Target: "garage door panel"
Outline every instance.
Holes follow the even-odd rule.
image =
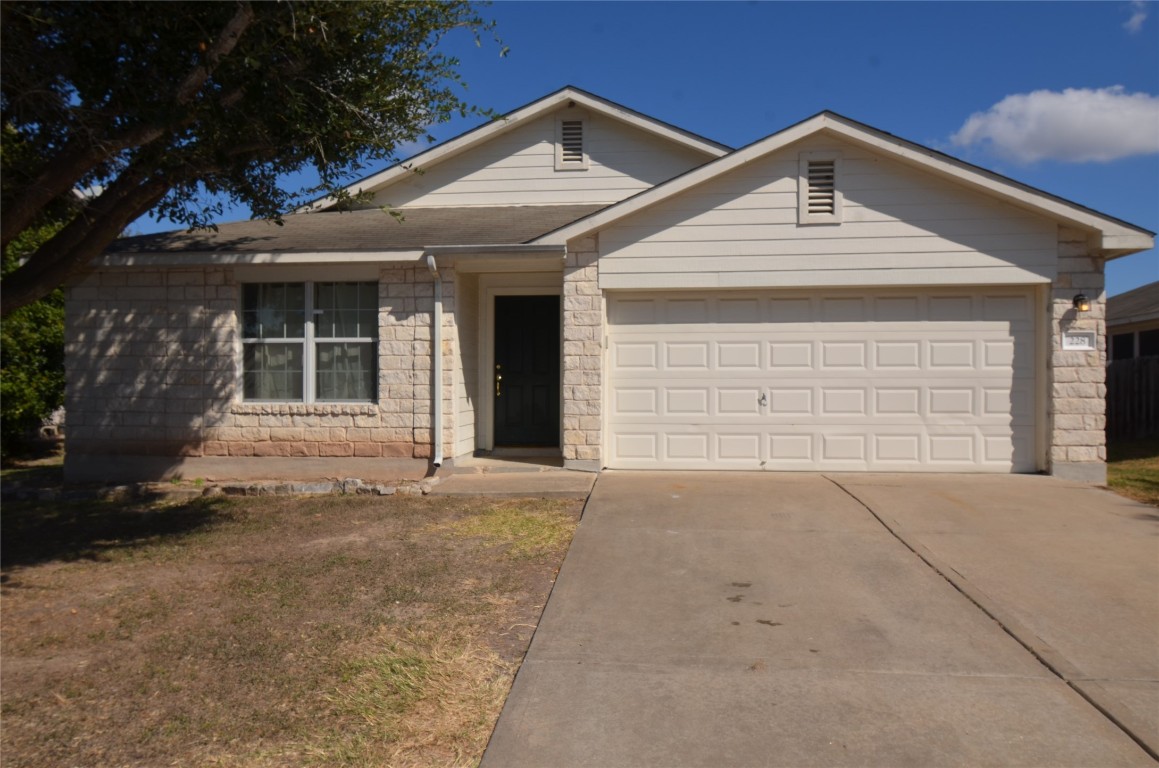
[[[666,415],[695,416],[709,416],[709,387],[697,387],[695,388],[666,388],[665,393],[665,406],[664,411]]]
[[[813,371],[813,354],[811,342],[775,342],[768,342],[769,366],[773,371],[800,370]]]
[[[719,431],[716,435],[716,459],[721,462],[729,463],[740,462],[750,467],[761,460],[761,436],[759,432],[753,431]]]
[[[612,362],[615,369],[622,371],[635,370],[657,370],[659,357],[658,352],[658,344],[654,342],[640,341],[636,342],[618,342],[613,349]]]
[[[814,414],[814,390],[810,387],[803,387],[799,388],[771,386],[768,391],[769,403],[769,417],[774,419],[779,416],[793,417]]]
[[[751,341],[719,342],[714,345],[716,352],[716,370],[745,371],[761,371],[763,367],[761,357],[761,345],[758,340]]]
[[[932,293],[891,289],[865,295],[834,292],[665,294],[609,297],[609,466],[628,468],[743,468],[917,471],[1034,471],[1035,410],[1034,297],[1028,289],[943,290]]]
[[[663,370],[674,371],[682,371],[695,370],[704,371],[709,369],[709,362],[710,358],[709,349],[711,345],[709,342],[669,342],[663,344]]]
[[[923,441],[922,435],[918,433],[908,434],[873,434],[873,459],[879,463],[896,463],[901,465],[923,463],[922,445]]]
[[[792,462],[798,466],[815,463],[816,459],[814,448],[814,434],[804,434],[780,433],[775,431],[768,435],[769,457],[774,462]]]
[[[692,434],[665,434],[665,457],[670,460],[685,462],[697,462],[701,463],[709,461],[709,435],[701,433]]]

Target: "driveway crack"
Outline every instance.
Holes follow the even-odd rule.
[[[979,610],[998,625],[1003,631],[1025,649],[1044,667],[1105,717],[1148,754],[1153,759],[1159,761],[1159,752],[1136,734],[1131,728],[1084,691],[1080,684],[1084,681],[1078,676],[1068,676],[1054,663],[1045,656],[1036,644],[1025,639],[991,608],[984,604],[974,593],[981,591],[972,585],[967,589],[963,584],[969,584],[968,579],[952,568],[938,565],[918,545],[914,545],[903,536],[896,525],[892,525],[880,514],[853,492],[835,479],[825,474],[821,475],[860,505],[891,535]],[[956,573],[958,580],[951,576],[948,572]]]

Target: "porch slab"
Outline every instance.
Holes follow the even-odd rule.
[[[592,473],[578,472],[534,465],[525,465],[525,469],[501,468],[497,471],[492,468],[482,471],[456,469],[452,474],[442,476],[442,482],[431,490],[432,495],[475,495],[507,497],[586,498],[593,488],[597,475]]]

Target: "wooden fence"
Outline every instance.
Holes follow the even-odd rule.
[[[1159,437],[1159,356],[1153,356],[1113,361],[1107,368],[1107,440],[1124,440]]]

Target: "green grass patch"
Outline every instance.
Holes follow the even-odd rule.
[[[565,512],[568,506],[567,502],[541,499],[537,500],[515,500],[495,505],[477,514],[446,526],[452,533],[465,537],[478,537],[493,545],[506,547],[506,555],[516,559],[533,558],[562,549],[570,543],[576,524],[575,520]]]
[[[1141,502],[1159,506],[1159,440],[1141,440],[1108,444],[1108,486],[1117,493]]]

